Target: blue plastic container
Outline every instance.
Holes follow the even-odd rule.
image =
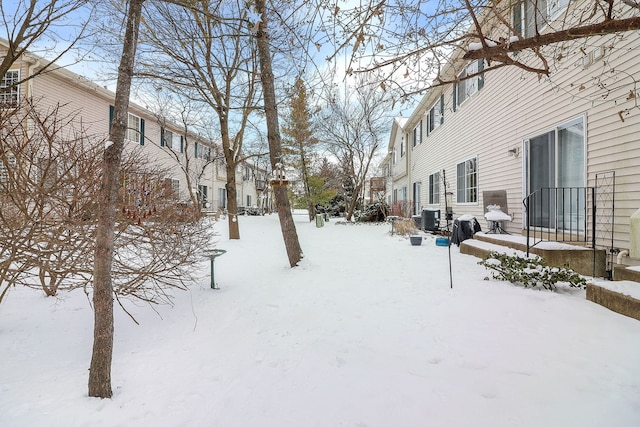
[[[436,238],[436,245],[439,246],[447,246],[449,245],[449,241],[448,237],[440,237]]]

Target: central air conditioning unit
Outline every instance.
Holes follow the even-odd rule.
[[[435,210],[423,209],[422,214],[422,226],[425,231],[435,231],[439,230],[440,226],[440,210]]]

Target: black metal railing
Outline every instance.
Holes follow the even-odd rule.
[[[527,256],[529,256],[530,248],[543,241],[570,242],[588,245],[595,249],[596,206],[595,201],[595,187],[558,187],[556,188],[542,188],[530,194],[523,199],[524,211],[526,223],[527,247]]]

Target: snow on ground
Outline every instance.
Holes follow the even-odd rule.
[[[331,427],[450,426],[637,426],[640,415],[640,323],[585,300],[584,291],[566,289],[556,293],[520,288],[504,282],[483,280],[489,273],[472,258],[452,246],[453,286],[450,290],[447,248],[436,246],[434,237],[426,237],[421,246],[411,246],[407,239],[389,235],[389,225],[338,225],[335,220],[318,229],[302,215],[294,216],[305,258],[298,268],[289,269],[277,216],[241,217],[241,241],[228,241],[224,222],[216,224],[222,235],[218,247],[229,251],[214,262],[218,290],[209,289],[209,262],[202,260],[203,278],[187,292],[176,292],[174,306],[127,305],[141,325],[137,325],[121,310],[117,310],[112,381],[115,396],[104,400],[87,397],[87,383],[92,341],[93,314],[82,290],[51,299],[27,289],[13,289],[0,308],[0,427],[110,426]]]

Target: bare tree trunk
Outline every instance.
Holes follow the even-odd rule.
[[[124,140],[128,124],[128,108],[140,19],[143,0],[130,0],[122,55],[118,73],[115,104],[115,112],[109,138],[112,144],[106,147],[104,155],[104,173],[99,197],[98,222],[96,232],[96,244],[93,279],[94,339],[88,386],[88,394],[92,397],[108,398],[112,397],[111,380],[111,369],[114,331],[113,322],[113,286],[111,276],[114,246],[114,231],[118,199],[119,177]]]
[[[237,215],[238,211],[236,177],[237,158],[235,148],[235,143],[233,148],[232,143],[229,133],[228,109],[221,108],[218,113],[222,143],[223,153],[225,157],[225,163],[226,181],[225,186],[227,194],[227,203],[229,239],[240,239],[239,224]],[[222,105],[226,103],[221,100],[218,103]]]
[[[229,239],[240,239],[238,215],[237,190],[236,185],[235,172],[234,168],[227,167],[227,181],[225,185],[227,192],[228,225],[229,233]]]
[[[305,197],[307,204],[309,219],[311,222],[315,217],[315,207],[311,199],[311,194],[309,186],[309,176],[306,157],[304,155],[304,148],[300,143],[301,158],[302,162],[302,172],[305,195]]]
[[[276,165],[283,163],[280,130],[278,122],[277,107],[275,92],[267,25],[267,15],[264,0],[256,0],[256,10],[262,16],[256,36],[261,69],[261,79],[263,88],[264,106],[267,125],[268,140],[272,170],[277,170]],[[287,254],[291,267],[296,266],[303,256],[293,219],[286,185],[282,185],[273,187],[275,200]]]
[[[356,185],[351,195],[351,199],[349,203],[346,207],[346,220],[349,221],[352,219],[358,200],[358,196],[361,189],[361,185]]]

